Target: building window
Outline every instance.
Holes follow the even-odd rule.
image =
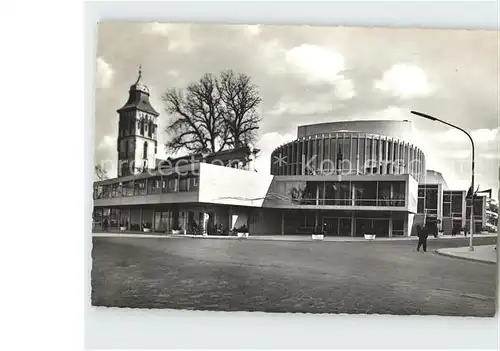
[[[379,206],[391,206],[391,190],[392,184],[389,182],[380,182],[378,183],[377,204]]]
[[[392,236],[403,236],[404,234],[404,222],[403,220],[393,219],[393,225],[392,232]]]
[[[103,188],[102,197],[105,198],[110,198],[111,196],[111,186],[109,185],[104,185]]]
[[[173,178],[170,178],[168,181],[168,192],[177,192],[177,177]]]
[[[450,203],[443,203],[443,217],[451,217],[451,207]]]
[[[189,190],[189,185],[188,183],[189,179],[185,177],[181,177],[179,183],[179,191],[184,192]]]
[[[406,183],[402,181],[397,181],[399,182],[392,182],[391,187],[391,205],[394,206],[405,206],[406,200]]]
[[[148,178],[147,182],[148,186],[148,194],[157,194],[161,192],[161,178],[159,177],[155,177],[153,178]]]
[[[144,129],[145,125],[144,124],[144,120],[141,120],[140,123],[140,134],[143,135],[144,135]]]
[[[453,217],[462,217],[463,207],[463,193],[453,193],[451,196],[451,211],[453,215]]]
[[[148,157],[148,146],[147,142],[144,142],[143,149],[143,159],[147,159]]]
[[[146,195],[146,181],[147,180],[144,179],[136,181],[137,185],[138,183],[139,195]]]
[[[149,121],[149,128],[147,128],[148,133],[148,137],[150,137],[151,139],[153,131],[153,126],[151,121]]]
[[[194,190],[198,189],[198,176],[193,176],[189,178],[190,180],[189,188],[190,190]]]
[[[376,181],[369,181],[365,182],[353,182],[354,186],[355,206],[376,206],[377,192],[377,187],[378,185]]]
[[[123,189],[122,193],[126,196],[133,196],[134,194],[134,186],[133,181],[130,181],[123,184]]]

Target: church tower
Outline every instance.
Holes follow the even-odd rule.
[[[119,122],[117,146],[118,156],[118,166],[117,168],[119,177],[142,172],[155,168],[156,164],[157,142],[157,118],[159,114],[151,105],[149,99],[150,96],[148,87],[142,83],[142,68],[139,68],[137,81],[130,87],[128,100],[124,106],[117,111],[119,115]]]

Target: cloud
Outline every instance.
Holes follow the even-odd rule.
[[[248,36],[253,37],[258,36],[262,31],[262,27],[259,25],[246,25],[245,27],[244,25],[245,31],[245,32]]]
[[[468,137],[462,132],[454,128],[450,128],[443,132],[433,134],[433,138],[437,140],[449,143],[458,144],[470,143]],[[494,142],[498,140],[500,128],[488,129],[479,129],[473,130],[469,132],[475,144],[482,144]]]
[[[354,89],[354,83],[351,79],[346,79],[342,76],[338,76],[340,77],[335,81],[335,90],[337,97],[343,100],[347,100],[352,98],[357,95]]]
[[[409,112],[407,109],[396,106],[387,106],[389,107],[379,110],[373,111],[369,111],[350,115],[345,118],[347,120],[409,120]]]
[[[435,88],[430,84],[424,71],[417,66],[405,64],[397,64],[392,66],[389,70],[385,72],[380,80],[375,81],[374,85],[376,89],[379,89],[394,96],[404,99],[427,96],[434,91]]]
[[[481,129],[473,130],[471,134],[472,137],[475,143],[487,143],[495,141],[498,141],[499,133],[499,128],[494,128],[496,129]]]
[[[190,53],[200,44],[192,39],[190,24],[161,23],[155,22],[153,23],[144,24],[143,30],[144,34],[163,36],[167,38],[168,42],[167,46],[169,51],[183,53]]]
[[[111,65],[105,61],[102,57],[98,57],[97,60],[97,78],[98,88],[100,88],[105,89],[110,87],[112,83],[115,72]]]
[[[339,78],[338,76],[345,68],[343,56],[327,48],[309,44],[302,44],[302,45],[294,47],[286,52],[285,57],[286,62],[288,63],[292,72],[296,74],[300,74],[307,80],[313,83],[318,82],[328,82],[333,83],[337,82]]]
[[[309,116],[328,112],[332,111],[334,102],[332,94],[325,94],[309,100],[297,99],[285,96],[279,99],[277,103],[273,106],[271,110],[266,112],[266,115],[272,116],[291,115],[309,115]]]
[[[105,135],[102,139],[98,146],[99,149],[112,149],[116,148],[116,140],[117,142],[116,136]]]
[[[497,152],[494,152],[490,153],[482,153],[478,156],[484,159],[492,160],[496,160],[500,159],[500,154]]]
[[[335,94],[338,99],[345,100],[350,99],[356,95],[353,80],[347,78],[341,74],[345,69],[344,59],[342,55],[328,48],[310,44],[301,44],[290,49],[284,52],[284,58],[286,66],[286,73],[295,75],[309,84],[330,84],[334,86],[335,90]]]
[[[275,132],[271,132],[262,134],[257,144],[257,148],[260,149],[260,153],[259,157],[255,160],[255,166],[256,170],[260,173],[265,173],[270,174],[270,169],[271,155],[275,148],[281,145],[292,141],[296,139],[296,135],[292,134],[293,133],[282,134]]]

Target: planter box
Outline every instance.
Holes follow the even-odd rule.
[[[151,229],[149,228],[143,228],[143,232],[151,232]]]
[[[181,234],[181,230],[172,230],[172,234],[176,235]]]
[[[376,237],[376,235],[372,234],[364,234],[364,238],[367,240],[374,240]]]
[[[312,234],[312,240],[324,240],[324,235],[322,234]]]
[[[237,235],[237,237],[246,237],[244,238],[248,237],[248,234],[250,233],[242,233],[238,232]]]
[[[118,229],[121,231],[126,231],[127,229],[127,227],[122,227],[122,226]]]

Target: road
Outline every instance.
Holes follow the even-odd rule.
[[[105,306],[149,308],[166,308],[200,310],[288,312],[334,313],[425,314],[465,316],[493,316],[495,308],[496,280],[496,266],[440,256],[431,251],[443,247],[468,246],[468,238],[430,240],[427,254],[415,251],[416,242],[409,241],[361,242],[305,242],[171,238],[167,239],[145,238],[101,238],[93,238],[92,305]],[[475,244],[493,244],[497,238],[476,238]]]

